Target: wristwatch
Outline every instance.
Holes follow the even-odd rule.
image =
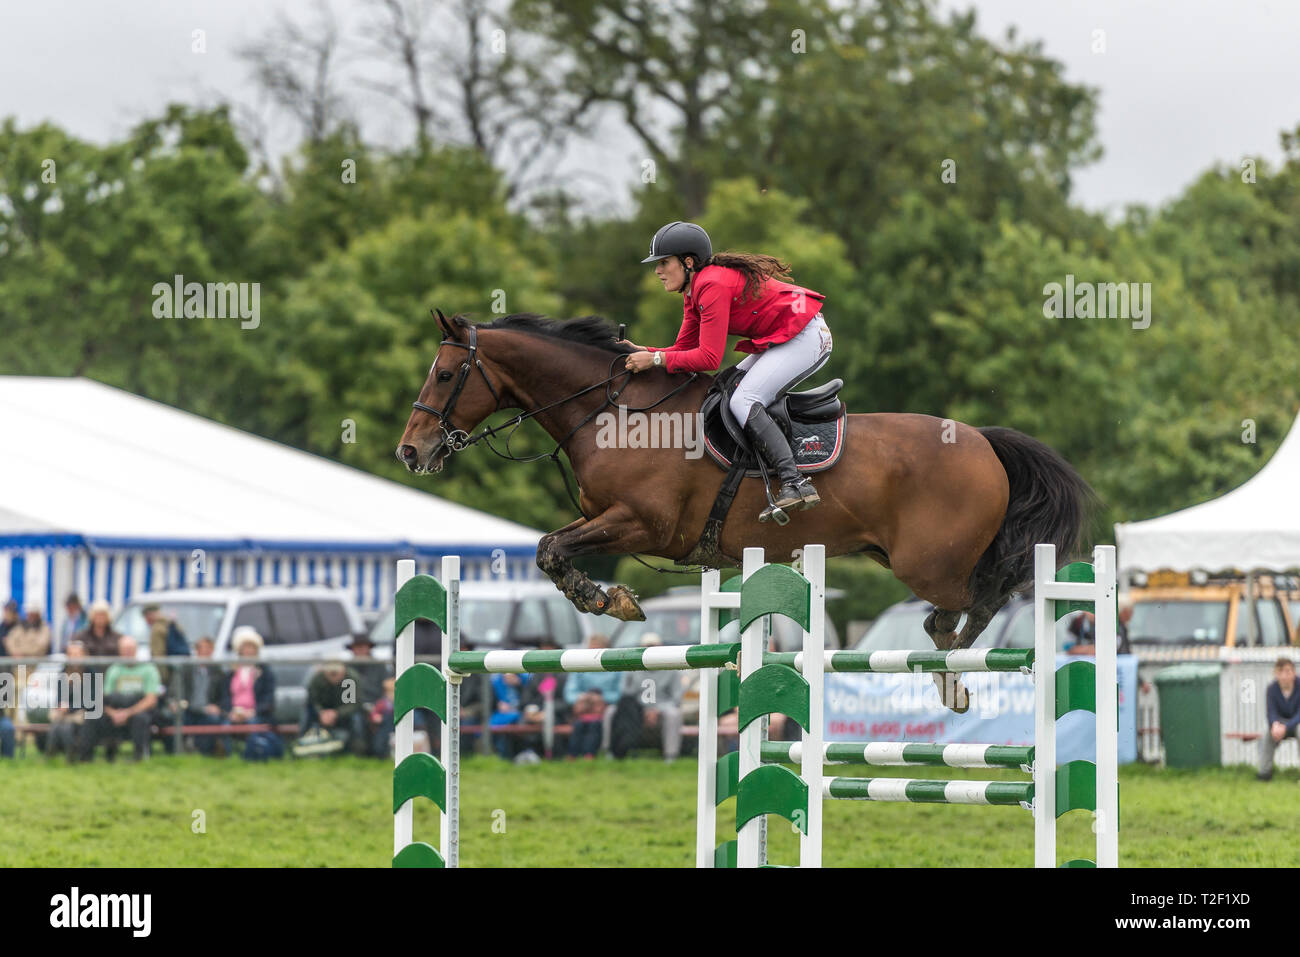
[[[657,351],[652,354],[652,364],[656,366],[662,366],[664,363],[663,353]]]

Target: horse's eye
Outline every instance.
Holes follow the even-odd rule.
[[[449,371],[440,371],[437,376],[437,382],[446,382],[452,380],[452,373]]]

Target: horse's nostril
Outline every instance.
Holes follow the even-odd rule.
[[[417,454],[414,446],[407,444],[403,444],[398,447],[397,454],[399,459],[405,462],[409,462],[415,459]]]

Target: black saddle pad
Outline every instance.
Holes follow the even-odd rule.
[[[790,441],[797,467],[802,474],[823,471],[834,465],[843,452],[847,411],[836,395],[843,382],[836,380],[806,393],[788,393],[769,406],[768,411]],[[735,366],[719,375],[701,407],[704,429],[705,448],[715,463],[725,470],[736,464],[746,467],[746,477],[761,477],[756,457],[726,404],[740,376]]]

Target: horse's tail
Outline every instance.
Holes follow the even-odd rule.
[[[997,534],[977,563],[971,581],[973,604],[999,607],[1008,595],[1030,584],[1034,576],[1034,547],[1041,542],[1054,544],[1060,561],[1074,557],[1097,502],[1094,490],[1058,452],[1040,441],[1010,428],[988,427],[979,430],[992,447],[1010,480],[1007,511]]]

